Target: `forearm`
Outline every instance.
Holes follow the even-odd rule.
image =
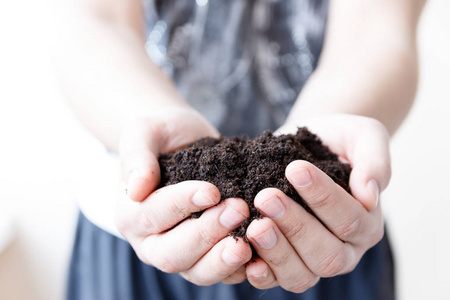
[[[183,106],[187,105],[171,81],[148,57],[144,49],[144,37],[141,28],[122,23],[79,9],[79,13],[70,24],[69,31],[65,32],[64,47],[60,50],[61,58],[58,62],[59,73],[62,85],[69,101],[74,110],[84,125],[101,141],[111,150],[117,151],[121,128],[127,123],[134,119],[145,117],[159,109],[171,106]]]
[[[352,65],[335,65],[331,68],[324,67],[317,70],[309,81],[300,95],[289,117],[288,122],[299,120],[316,115],[331,113],[345,113],[371,117],[381,121],[388,129],[392,135],[406,116],[413,103],[417,86],[417,62],[414,49],[411,53],[395,52],[388,52],[383,55],[379,54],[368,59],[361,58],[361,61],[354,60]]]
[[[370,1],[349,0],[341,1],[333,0],[330,5],[330,13],[324,49],[317,69],[302,91],[287,121],[294,122],[315,115],[330,113],[344,113],[368,116],[379,120],[385,125],[392,135],[406,116],[414,101],[418,79],[418,71],[416,41],[416,28],[425,0],[414,1],[406,0],[390,1],[386,0]]]

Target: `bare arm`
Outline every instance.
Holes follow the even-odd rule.
[[[320,136],[323,141],[342,158],[352,165],[350,181],[351,194],[345,192],[318,168],[302,160],[292,162],[286,169],[286,177],[319,220],[313,217],[279,190],[266,188],[255,197],[255,207],[265,216],[262,220],[254,221],[248,227],[247,236],[259,256],[247,266],[247,276],[250,283],[258,288],[264,289],[279,286],[293,292],[302,292],[316,284],[320,277],[331,277],[350,272],[356,267],[364,253],[380,241],[384,234],[383,219],[379,202],[380,193],[386,188],[390,179],[389,133],[393,134],[405,117],[413,102],[417,85],[417,59],[415,35],[418,18],[424,4],[424,0],[331,0],[328,29],[322,57],[316,71],[300,95],[286,123],[279,131],[283,132],[290,131],[298,125],[305,125]]]
[[[219,133],[198,113],[187,105],[171,81],[147,56],[144,49],[142,16],[140,0],[80,0],[75,7],[70,29],[64,33],[62,56],[59,65],[62,82],[71,104],[86,127],[111,150],[120,152],[122,177],[127,186],[127,198],[124,191],[119,197],[119,207],[116,211],[116,225],[121,234],[125,237],[143,262],[169,273],[178,273],[189,281],[197,284],[208,285],[226,280],[251,258],[251,247],[240,239],[238,243],[227,235],[249,216],[248,205],[242,199],[228,199],[219,205],[220,194],[216,187],[207,182],[189,181],[159,189],[158,193],[154,192],[160,181],[158,158],[161,152],[169,152],[205,136],[215,136]],[[185,220],[187,215],[207,209],[201,217],[194,220]],[[244,281],[244,275],[242,271],[231,280]]]
[[[84,125],[101,141],[109,148],[114,151],[118,151],[119,135],[124,125],[133,120],[145,117],[150,113],[161,108],[179,106],[187,106],[171,81],[148,57],[144,48],[144,27],[142,13],[141,0],[131,0],[108,1],[100,0],[79,0],[74,3],[67,24],[67,31],[63,33],[62,48],[59,52],[61,56],[58,61],[59,73],[62,85],[73,108]]]
[[[322,55],[316,71],[300,95],[288,119],[288,123],[315,115],[327,113],[346,113],[372,117],[382,122],[392,135],[406,116],[414,100],[418,78],[418,71],[416,41],[416,28],[425,0],[401,0],[395,1],[385,0],[373,1],[347,0],[341,1],[331,0],[326,39]]]

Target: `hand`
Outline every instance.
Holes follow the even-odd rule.
[[[210,183],[198,181],[188,181],[155,190],[159,184],[160,176],[158,157],[161,153],[170,152],[206,136],[218,136],[217,131],[194,110],[183,108],[158,113],[154,116],[131,124],[124,130],[121,138],[120,151],[123,178],[127,185],[128,196],[132,201],[125,196],[120,200],[116,215],[116,225],[122,235],[129,241],[139,258],[145,263],[169,273],[179,273],[189,281],[199,285],[210,285],[221,281],[233,283],[245,280],[245,270],[241,267],[252,257],[250,246],[241,239],[237,241],[227,235],[233,230],[238,227],[243,220],[249,217],[248,205],[241,199],[228,199],[216,206],[220,199],[220,194],[217,188]],[[189,214],[206,209],[199,219],[187,218]]]
[[[366,251],[380,241],[384,233],[382,212],[378,203],[379,193],[386,188],[390,178],[389,138],[386,130],[382,124],[372,119],[347,115],[336,115],[317,118],[298,125],[306,126],[316,133],[341,159],[350,163],[353,169],[350,178],[351,195],[335,183],[324,173],[313,165],[305,161],[293,161],[286,169],[286,177],[321,222],[310,214],[279,190],[271,188],[261,191],[255,198],[255,205],[265,217],[260,220],[253,221],[248,228],[247,236],[259,255],[255,262],[248,265],[246,271],[249,282],[257,288],[264,289],[280,286],[287,290],[298,293],[303,292],[316,284],[321,277],[329,277],[350,272],[354,269]],[[279,131],[286,132],[295,132],[296,126],[286,126]]]

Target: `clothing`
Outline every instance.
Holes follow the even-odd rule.
[[[253,136],[269,129],[273,130],[280,126],[284,121],[305,82],[316,67],[322,47],[328,8],[328,0],[259,0],[255,1],[241,0],[196,0],[197,5],[191,0],[170,0],[158,1],[146,0],[144,3],[148,36],[146,49],[150,57],[157,63],[172,77],[180,91],[193,107],[199,111],[224,135],[238,135],[245,134]]]
[[[195,0],[168,0],[160,1],[144,0],[147,34],[146,49],[149,55],[174,81],[180,91],[193,107],[199,111],[224,135],[247,135],[251,137],[268,129],[273,130],[282,124],[306,81],[317,65],[324,39],[328,1],[315,0]],[[117,234],[112,228],[112,212],[106,213],[104,207],[111,207],[111,192],[119,185],[111,176],[98,193],[85,193],[77,231],[77,236],[71,265],[68,298],[72,300],[107,299],[247,299],[360,300],[393,300],[393,263],[386,236],[381,242],[366,253],[355,270],[350,274],[322,280],[314,287],[303,294],[296,295],[279,288],[262,291],[249,287],[247,282],[237,285],[216,284],[210,287],[197,287],[176,274],[166,274],[140,262],[129,245],[124,241],[106,232]],[[108,171],[106,177],[92,171],[96,188],[99,180],[118,173],[111,171],[112,161],[109,168],[96,168]]]
[[[275,130],[282,124],[306,81],[316,67],[323,43],[329,0],[163,0],[143,0],[147,33],[146,50],[153,61],[160,66],[173,79],[183,96],[225,136],[244,135],[252,137],[266,130]],[[97,141],[93,139],[88,143],[90,155],[85,157],[87,171],[81,176],[79,204],[82,211],[94,224],[119,237],[113,222],[114,208],[110,203],[115,203],[120,185],[119,160],[113,154],[105,155],[104,147]]]
[[[226,285],[221,283],[208,287],[199,287],[190,283],[177,274],[167,274],[144,264],[139,260],[128,243],[108,233],[94,225],[81,214],[77,228],[76,241],[70,269],[68,300],[160,300],[164,299],[187,300],[259,300],[270,299],[329,300],[394,300],[392,259],[387,236],[375,247],[367,251],[354,271],[350,274],[328,278],[322,278],[317,285],[302,294],[296,294],[288,292],[279,287],[264,291],[253,288],[246,281],[237,285]]]
[[[203,114],[224,136],[245,135],[252,137],[266,130],[275,130],[282,124],[306,81],[316,67],[322,47],[328,9],[328,0],[148,0],[143,0],[147,33],[146,49],[149,55],[174,81],[180,91],[193,107]],[[120,237],[113,223],[114,207],[110,205],[118,197],[117,189],[120,185],[119,162],[113,154],[105,155],[104,147],[93,139],[89,144],[90,157],[85,158],[87,170],[81,178],[79,203],[82,211],[94,224]]]

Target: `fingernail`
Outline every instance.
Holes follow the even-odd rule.
[[[310,172],[307,168],[295,168],[289,172],[289,178],[290,180],[293,184],[294,185],[299,188],[305,188],[311,185],[312,183],[312,178]]]
[[[208,207],[214,205],[215,203],[207,194],[200,190],[199,189],[192,197],[192,201],[196,206],[203,207]]]
[[[269,271],[267,268],[263,273],[258,275],[254,275],[253,277],[258,280],[262,280],[268,277]]]
[[[277,237],[275,232],[272,227],[270,229],[257,236],[254,238],[260,248],[265,249],[270,249],[274,247],[277,241]]]
[[[379,187],[375,179],[371,179],[367,184],[367,187],[372,194],[375,200],[375,209],[378,205],[380,194]]]
[[[226,264],[230,266],[234,266],[238,265],[242,263],[242,258],[238,256],[231,251],[226,248],[225,248],[223,252],[222,253],[222,259]]]
[[[238,212],[227,206],[226,206],[225,210],[222,213],[219,218],[219,222],[225,227],[230,229],[234,229],[235,228],[239,225],[245,220],[245,216],[244,216]]]
[[[268,217],[274,220],[276,220],[280,219],[284,216],[285,212],[285,208],[278,196],[276,196],[268,200],[262,204],[260,208],[263,213]]]

